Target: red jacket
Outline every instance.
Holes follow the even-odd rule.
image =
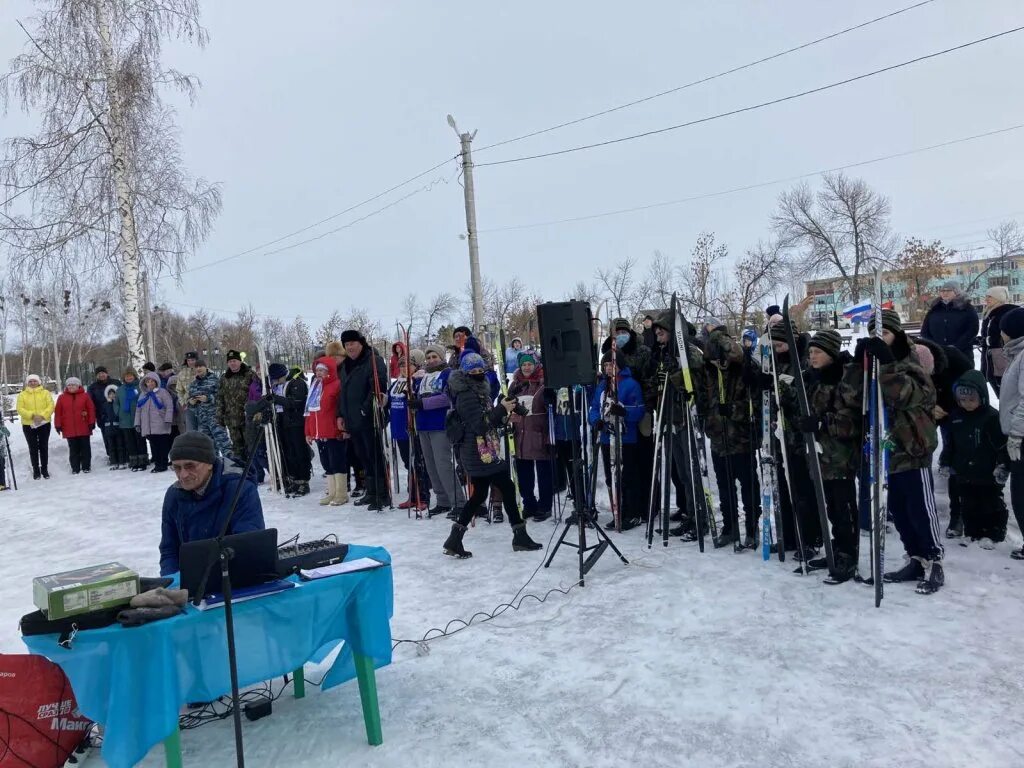
[[[391,379],[395,379],[404,375],[399,360],[406,356],[406,348],[404,343],[400,341],[392,344],[392,354],[389,363],[389,374]]]
[[[337,364],[332,357],[321,357],[314,364],[314,373],[318,364],[322,363],[327,366],[327,376],[323,381],[323,388],[321,396],[319,410],[308,413],[305,417],[305,436],[316,439],[333,439],[342,437],[342,433],[337,426],[337,404],[340,393],[340,381],[337,375]],[[315,381],[310,384],[311,393],[316,385]]]
[[[64,438],[87,437],[91,435],[96,423],[95,407],[91,397],[84,389],[80,388],[74,395],[66,390],[56,399],[53,421],[54,428],[61,431]]]

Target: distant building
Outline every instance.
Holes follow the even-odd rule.
[[[997,257],[954,262],[945,265],[943,275],[930,279],[919,300],[907,295],[907,287],[904,281],[893,277],[889,272],[883,273],[882,290],[882,301],[891,300],[896,311],[909,323],[920,322],[931,301],[938,296],[938,288],[943,282],[954,280],[960,283],[961,289],[978,311],[982,310],[984,293],[992,286],[1004,286],[1008,289],[1010,301],[1014,303],[1024,303],[1024,255],[1016,258],[1001,259]],[[805,316],[808,323],[814,328],[833,327],[838,322],[839,327],[848,327],[850,323],[842,317],[843,309],[850,305],[850,301],[841,279],[833,277],[805,281],[805,294],[814,296],[814,301],[809,307]],[[861,297],[869,296],[873,288],[871,273],[862,277],[863,283]]]

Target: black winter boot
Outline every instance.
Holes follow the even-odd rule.
[[[472,557],[472,553],[466,550],[463,545],[463,538],[467,527],[458,523],[454,523],[451,528],[450,533],[443,546],[444,554],[462,559]]]
[[[898,583],[910,581],[918,581],[925,578],[925,572],[921,562],[917,558],[912,558],[900,569],[896,571],[885,573],[882,580],[887,583]]]
[[[918,583],[916,590],[918,594],[928,595],[933,594],[939,590],[944,584],[944,571],[941,561],[925,561],[926,565],[923,568],[925,575],[923,579]]]
[[[527,533],[525,522],[512,526],[513,534],[513,551],[535,551],[543,548],[543,545],[532,540]]]

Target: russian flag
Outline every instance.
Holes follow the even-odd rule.
[[[851,306],[843,310],[843,316],[854,322],[866,322],[870,320],[873,313],[872,304],[870,300],[866,300]],[[890,300],[882,303],[882,309],[892,309],[894,305],[892,301]]]

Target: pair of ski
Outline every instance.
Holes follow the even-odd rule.
[[[285,490],[285,474],[280,447],[280,439],[277,427],[277,406],[272,399],[269,404],[271,416],[269,422],[263,425],[264,435],[264,445],[271,491],[282,494]],[[269,362],[262,344],[257,342],[256,347],[264,397],[270,397],[274,394],[272,382],[269,375]],[[259,449],[258,444],[254,451]]]

